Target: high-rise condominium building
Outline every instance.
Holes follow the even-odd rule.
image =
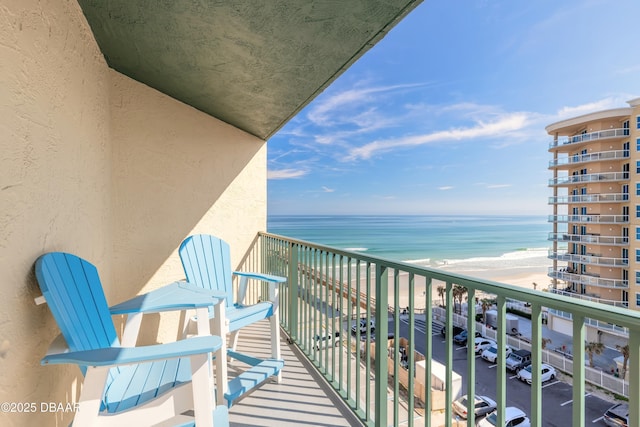
[[[548,185],[554,190],[550,201],[554,211],[550,219],[554,227],[549,239],[554,243],[549,257],[554,261],[548,275],[553,279],[554,292],[640,310],[640,98],[628,101],[629,107],[600,111],[564,120],[547,126],[546,131],[553,137],[549,150],[554,155],[549,165],[554,174]]]

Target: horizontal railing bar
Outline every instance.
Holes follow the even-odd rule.
[[[483,291],[490,294],[497,293],[508,298],[539,304],[545,307],[562,311],[575,312],[579,311],[587,317],[613,323],[620,326],[636,329],[640,329],[640,312],[589,301],[584,301],[565,296],[546,293],[493,281],[481,279],[399,261],[394,261],[371,255],[365,255],[360,253],[308,242],[268,233],[259,233],[265,237],[284,240],[293,245],[298,245],[312,249],[330,252],[364,262],[381,265],[387,268],[396,269],[416,275],[430,278],[444,282],[451,282],[465,287]]]

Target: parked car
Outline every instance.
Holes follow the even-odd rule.
[[[340,332],[335,332],[334,334],[330,333],[322,335],[317,335],[314,339],[315,343],[313,347],[315,350],[319,350],[324,347],[328,345],[339,346],[341,341]]]
[[[464,329],[458,334],[454,336],[453,341],[458,344],[461,345],[466,345],[467,341],[467,337],[468,333],[466,329]],[[482,336],[480,332],[476,332],[474,337],[482,337]]]
[[[543,363],[541,366],[541,381],[544,382],[555,379],[557,374],[555,368],[550,365]],[[518,379],[531,385],[532,381],[532,365],[528,365],[528,366],[520,370],[517,375]]]
[[[491,363],[496,363],[497,359],[497,345],[492,345],[484,350],[481,354],[481,357]],[[511,347],[510,346],[506,346],[505,350],[506,354],[507,358],[512,351],[513,351]]]
[[[496,346],[497,344],[496,342],[490,339],[482,337],[477,337],[476,339],[475,337],[474,349],[474,353],[479,355],[486,349],[492,346]]]
[[[352,325],[351,330],[353,334],[357,334],[356,333],[359,328],[360,333],[365,335],[368,329],[371,333],[375,332],[375,320],[371,319],[367,321],[367,319],[362,318],[356,323]]]
[[[464,331],[464,328],[457,326],[453,325],[455,326],[452,326],[453,335],[454,337],[463,331]],[[446,338],[446,324],[441,330],[441,334],[443,338]]]
[[[522,369],[531,363],[531,351],[521,349],[513,351],[507,358],[506,361],[506,368],[510,371],[518,373]]]
[[[481,417],[496,409],[496,402],[488,397],[476,395],[474,401],[475,399],[475,414],[476,418]],[[463,395],[463,396],[454,401],[452,405],[452,408],[456,414],[465,419],[467,418],[467,406],[468,402],[467,395]]]
[[[505,407],[505,427],[531,427],[530,421],[524,412],[518,408],[514,407]],[[497,426],[497,410],[495,410],[486,417],[480,420],[477,425],[479,427],[493,427]]]
[[[620,403],[613,406],[606,411],[603,417],[603,421],[610,427],[627,427],[629,422],[629,403]]]

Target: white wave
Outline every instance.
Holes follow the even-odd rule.
[[[345,251],[362,252],[366,252],[368,249],[369,248],[359,247],[356,247],[352,248],[344,248]]]

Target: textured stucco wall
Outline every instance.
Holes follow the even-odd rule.
[[[77,4],[70,1],[7,0],[0,3],[0,344],[0,402],[66,402],[72,400],[78,368],[65,366],[41,367],[39,361],[58,332],[47,306],[35,306],[33,298],[39,294],[33,271],[34,260],[45,251],[63,250],[74,252],[93,261],[108,279],[110,274],[111,228],[111,151],[109,141],[108,69]],[[24,414],[0,413],[0,425],[66,425],[61,414]]]
[[[185,277],[177,254],[179,243],[191,233],[208,233],[217,235],[230,242],[234,263],[238,263],[258,231],[266,229],[266,144],[259,139],[192,108],[112,70],[111,106],[113,151],[113,191],[114,283],[118,283],[115,300],[124,300],[136,294]],[[177,322],[163,314],[162,337],[175,337]],[[151,318],[147,323],[154,338],[157,327],[157,319]]]
[[[183,276],[175,252],[181,240],[192,232],[217,233],[231,243],[237,263],[258,231],[266,227],[266,148],[264,142],[108,69],[76,1],[3,0],[0,4],[0,294],[0,402],[75,402],[82,379],[76,366],[40,366],[39,361],[59,331],[46,305],[36,306],[32,299],[39,295],[32,264],[41,253],[58,250],[76,253],[98,266],[108,301],[112,303]],[[73,414],[48,413],[20,414],[0,412],[0,426],[68,425]],[[171,321],[151,319],[149,338],[159,325],[172,329]]]

